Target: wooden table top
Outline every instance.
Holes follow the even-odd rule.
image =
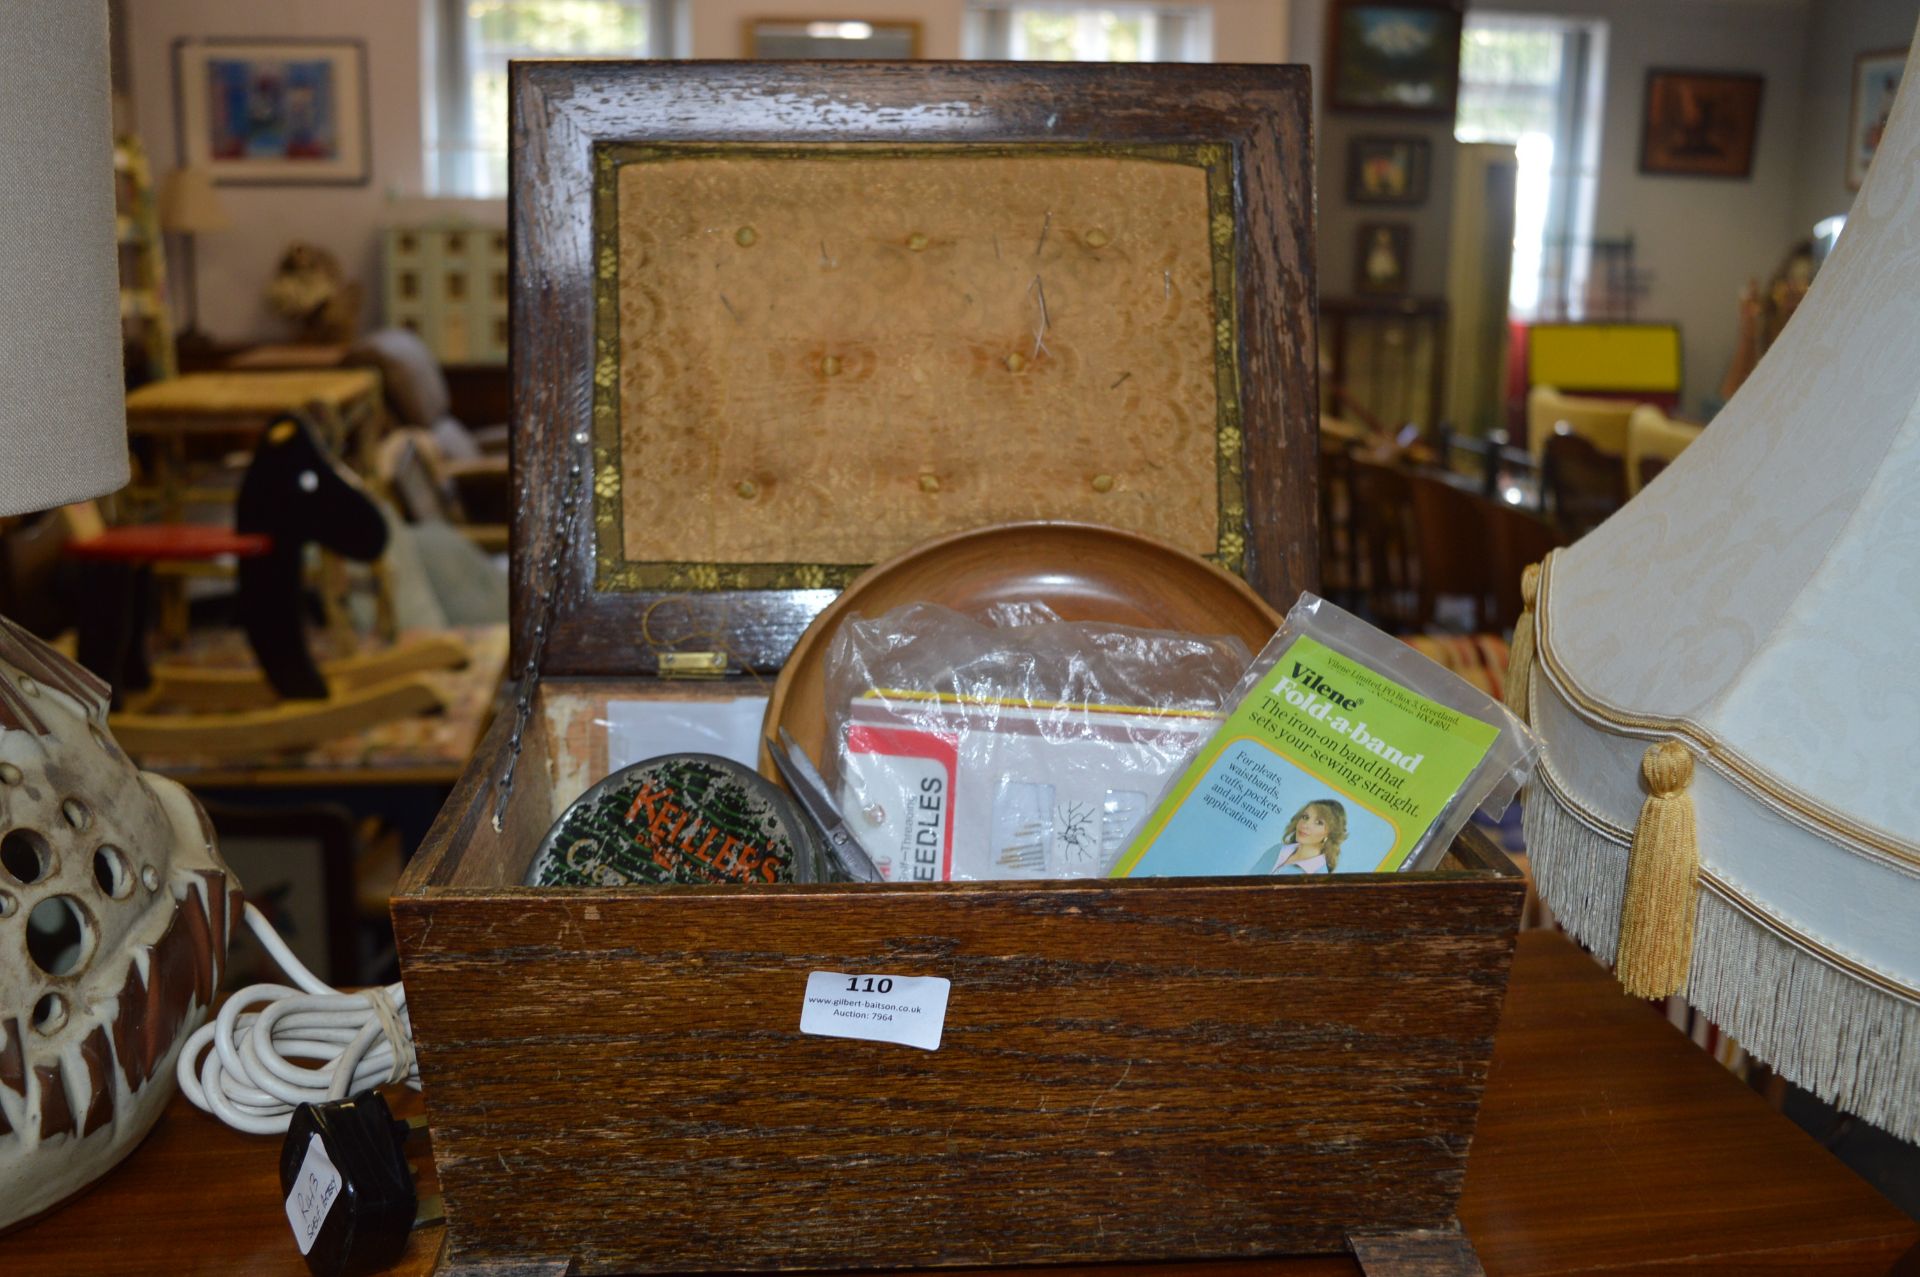
[[[227,369],[234,371],[333,368],[341,366],[349,348],[342,344],[271,344],[252,347],[235,354],[227,362]]]
[[[380,375],[368,367],[300,370],[211,372],[195,373],[148,383],[128,393],[125,402],[131,426],[137,429],[142,419],[185,417],[232,416],[247,417],[297,409],[318,401],[337,410],[357,400],[380,394]]]
[[[1490,1277],[1546,1277],[1553,1274],[1885,1274],[1901,1258],[1920,1265],[1920,1224],[1907,1217],[1647,1008],[1621,994],[1609,976],[1558,933],[1528,932],[1521,939],[1459,1213]],[[0,1271],[12,1277],[66,1277],[70,1274],[306,1274],[286,1222],[277,1179],[278,1140],[232,1133],[176,1097],[148,1140],[86,1195],[0,1239]],[[1350,1277],[1360,1272],[1352,1259],[1328,1257],[1021,1271],[1055,1274],[1100,1272],[1135,1277]],[[444,1230],[419,1229],[395,1272],[415,1277],[431,1272]],[[434,1183],[428,1158],[415,1156],[425,1193]],[[417,1110],[419,1100],[408,1092],[400,1111]]]

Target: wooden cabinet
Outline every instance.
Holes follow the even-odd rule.
[[[415,330],[443,364],[505,364],[509,344],[507,232],[500,228],[457,222],[388,227],[384,232],[383,316],[386,324]]]

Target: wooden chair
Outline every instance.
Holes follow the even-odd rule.
[[[1552,386],[1536,385],[1529,391],[1527,401],[1527,447],[1537,463],[1543,459],[1548,440],[1558,434],[1570,433],[1582,437],[1600,451],[1617,456],[1625,455],[1629,419],[1638,405],[1636,401],[1564,395]]]
[[[1609,517],[1627,500],[1626,465],[1621,455],[1604,452],[1579,434],[1563,433],[1552,436],[1546,443],[1541,472],[1543,509],[1559,534],[1571,543]]]
[[[1349,610],[1356,610],[1360,576],[1353,520],[1352,459],[1344,447],[1329,447],[1324,436],[1318,457],[1321,564],[1320,589],[1322,595]]]
[[[0,521],[0,612],[38,637],[49,640],[76,627],[82,600],[62,580],[66,547],[76,539],[96,534],[105,526],[96,503],[88,501],[19,519]]]
[[[158,567],[257,558],[272,551],[271,537],[256,533],[241,533],[225,527],[197,524],[132,524],[92,529],[65,542],[63,555],[74,562],[81,579],[76,582],[77,660],[112,684],[114,709],[121,709],[129,695],[146,691],[153,683],[146,650],[154,600],[152,574]]]
[[[504,552],[507,547],[510,498],[509,475],[505,457],[485,457],[472,461],[449,461],[430,432],[412,426],[391,432],[376,451],[373,478],[376,486],[411,524],[446,523],[488,553]]]
[[[1356,573],[1354,591],[1359,613],[1386,630],[1404,631],[1415,626],[1419,585],[1414,553],[1417,534],[1405,474],[1395,468],[1354,459],[1350,464],[1350,529]]]
[[[1528,565],[1541,561],[1550,550],[1563,544],[1563,540],[1553,526],[1531,513],[1498,501],[1482,501],[1481,514],[1488,542],[1488,560],[1491,576],[1489,591],[1491,610],[1483,622],[1487,629],[1507,634],[1514,628],[1523,609],[1520,587],[1521,576]]]
[[[1459,619],[1467,632],[1486,628],[1492,608],[1493,573],[1487,524],[1481,508],[1491,503],[1442,479],[1428,474],[1412,473],[1404,476],[1416,529],[1417,601],[1414,626],[1422,631],[1440,624],[1443,598],[1465,605]]]
[[[451,394],[441,365],[419,335],[405,328],[390,328],[366,335],[346,354],[347,362],[379,368],[390,412],[406,431],[409,442],[397,447],[388,439],[373,464],[382,478],[391,481],[395,467],[416,463],[439,492],[434,511],[416,513],[420,500],[403,498],[402,507],[411,522],[438,517],[456,527],[482,548],[494,552],[505,550],[510,502],[509,471],[504,425],[471,428],[451,415]]]

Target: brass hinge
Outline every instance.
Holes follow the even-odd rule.
[[[658,653],[658,675],[664,679],[699,679],[718,678],[726,675],[728,666],[726,653],[717,651],[676,651]]]

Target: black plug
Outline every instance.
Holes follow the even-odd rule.
[[[413,1176],[403,1150],[412,1125],[394,1118],[384,1098],[370,1090],[348,1099],[319,1105],[300,1104],[293,1113],[280,1158],[280,1180],[292,1229],[310,1270],[318,1277],[356,1277],[390,1268],[402,1256],[419,1208]]]

